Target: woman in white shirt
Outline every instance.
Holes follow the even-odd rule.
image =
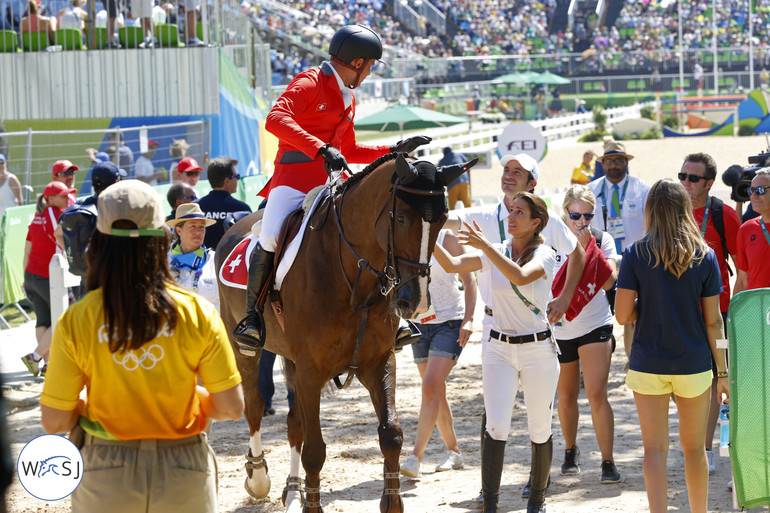
[[[619,259],[612,236],[590,227],[595,210],[596,200],[592,191],[584,185],[573,185],[566,191],[563,203],[563,220],[586,250],[587,259],[584,273],[589,273],[595,266],[590,265],[589,258],[605,259],[613,272],[605,283],[593,285],[599,290],[570,322],[565,318],[554,326],[554,334],[560,349],[559,359],[561,366],[558,387],[558,412],[566,449],[561,471],[561,475],[576,475],[580,473],[579,461],[580,453],[576,443],[579,416],[578,401],[580,386],[581,366],[586,395],[590,404],[593,426],[602,457],[601,470],[601,483],[618,483],[621,477],[615,466],[613,455],[614,418],[612,409],[607,398],[607,388],[611,356],[615,346],[612,315],[605,290],[611,289],[617,278],[617,270],[615,262]],[[588,244],[596,244],[601,239],[599,251],[588,251]],[[565,255],[561,255],[557,260],[564,262]],[[576,292],[573,302],[580,296]]]
[[[552,443],[551,422],[554,397],[559,374],[559,366],[546,312],[555,262],[554,251],[543,243],[541,232],[548,222],[548,210],[544,200],[530,193],[520,192],[514,196],[508,220],[508,231],[514,238],[502,244],[491,244],[478,227],[466,224],[467,231],[458,232],[460,241],[482,251],[453,257],[440,246],[435,246],[434,255],[441,266],[448,272],[469,272],[491,269],[491,289],[494,307],[493,327],[482,358],[483,392],[487,421],[482,448],[482,490],[485,513],[496,513],[507,437],[518,383],[523,388],[532,453],[531,491],[527,507],[527,513],[545,512],[545,495],[552,458]]]
[[[214,251],[203,246],[203,242],[206,228],[216,223],[214,219],[207,219],[197,203],[181,204],[177,209],[175,219],[168,221],[168,225],[173,227],[176,234],[179,238],[179,243],[169,251],[169,262],[171,273],[179,285],[200,295],[214,304],[218,313],[220,308],[216,270],[214,262]]]

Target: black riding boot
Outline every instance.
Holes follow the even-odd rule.
[[[497,513],[497,508],[502,471],[503,467],[505,447],[506,442],[493,439],[486,431],[485,438],[482,445],[482,453],[481,457],[483,508],[483,513]]]
[[[485,410],[481,418],[480,443],[480,448],[482,455],[484,450],[484,443],[486,436],[486,423],[487,419],[486,412]],[[474,499],[472,507],[475,509],[483,509],[483,490],[481,490],[477,498]]]
[[[251,256],[247,288],[247,300],[246,317],[240,321],[234,330],[233,335],[238,345],[240,353],[246,356],[255,356],[257,350],[264,346],[265,338],[265,329],[263,316],[256,306],[261,291],[273,268],[274,258],[275,253],[264,250],[258,242]]]
[[[400,326],[396,334],[395,345],[395,353],[399,352],[408,345],[416,343],[422,335],[422,333],[414,322],[407,320],[407,326]]]
[[[551,436],[546,443],[541,444],[531,443],[532,451],[532,468],[531,472],[532,486],[530,495],[527,506],[527,513],[546,513],[545,502],[545,494],[548,484],[552,460],[553,442]]]

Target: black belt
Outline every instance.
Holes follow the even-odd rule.
[[[511,344],[521,344],[538,341],[541,341],[551,336],[551,331],[549,330],[533,334],[517,336],[507,335],[500,333],[495,330],[490,330],[490,336],[498,340]]]
[[[492,316],[493,316],[493,310],[487,306],[485,304],[484,309],[484,311],[485,315]]]

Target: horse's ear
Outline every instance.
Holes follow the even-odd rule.
[[[414,181],[417,176],[417,172],[413,167],[406,159],[403,153],[400,153],[396,159],[396,170],[399,180],[402,185],[406,185]]]
[[[445,186],[449,185],[463,173],[467,171],[479,162],[479,158],[475,158],[463,164],[458,164],[447,166],[438,167],[438,174],[441,178],[441,180]]]

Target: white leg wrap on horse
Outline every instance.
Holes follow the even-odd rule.
[[[430,223],[423,220],[422,223],[422,235],[419,260],[419,264],[428,264],[430,260],[431,254],[430,255],[429,241]],[[420,301],[417,310],[418,313],[425,313],[428,309],[428,284],[429,278],[427,276],[418,278],[419,289],[420,293]]]
[[[251,478],[247,476],[245,486],[250,495],[256,498],[263,498],[267,496],[270,490],[271,483],[267,471],[266,465],[259,468],[253,468]],[[258,430],[249,438],[249,446],[253,457],[258,459],[263,452],[261,441],[261,435]]]
[[[301,455],[295,447],[290,447],[290,464],[289,477],[299,477],[299,471],[301,460]]]
[[[286,513],[301,513],[302,507],[301,492],[293,490],[287,492],[285,501]],[[299,478],[299,471],[301,460],[301,455],[295,447],[290,447],[290,462],[289,479],[295,478]]]

